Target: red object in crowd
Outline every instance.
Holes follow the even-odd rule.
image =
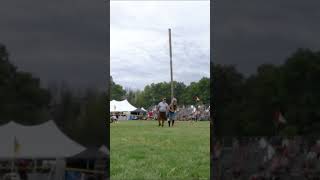
[[[153,112],[151,110],[148,114],[149,118],[153,117]]]

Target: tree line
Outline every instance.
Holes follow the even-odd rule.
[[[44,123],[49,120],[53,120],[64,133],[81,144],[87,146],[99,146],[106,143],[108,137],[107,118],[107,93],[94,90],[88,89],[81,93],[76,92],[65,83],[58,85],[56,84],[48,88],[41,87],[39,78],[34,77],[31,73],[19,71],[9,60],[9,53],[5,46],[0,44],[0,126],[11,121],[26,125],[32,125]]]
[[[320,51],[313,51],[309,49],[298,49],[288,57],[282,65],[263,64],[258,67],[256,73],[250,75],[246,77],[242,74],[232,65],[216,65],[211,62],[211,81],[213,101],[214,106],[212,116],[214,127],[214,133],[219,136],[263,136],[284,135],[288,136],[301,135],[308,135],[312,136],[319,135],[320,121]],[[281,112],[287,121],[285,125],[280,128],[277,125],[274,113],[278,111]]]
[[[284,135],[318,135],[320,126],[320,86],[318,82],[320,78],[320,52],[307,49],[298,49],[289,56],[282,65],[263,64],[259,66],[254,74],[246,76],[241,73],[232,65],[223,65],[211,63],[211,78],[205,77],[198,81],[187,85],[181,82],[174,82],[174,91],[179,103],[187,105],[194,104],[194,97],[198,96],[205,104],[209,104],[211,99],[213,104],[211,113],[214,126],[213,132],[217,135],[224,136],[261,136]],[[85,145],[98,145],[107,142],[109,132],[107,120],[109,111],[108,106],[109,94],[111,99],[120,100],[127,98],[134,106],[147,108],[159,102],[163,96],[170,100],[170,83],[164,82],[147,85],[143,90],[136,90],[125,89],[120,85],[116,84],[111,78],[105,92],[89,89],[82,93],[76,92],[66,85],[53,86],[46,88],[40,87],[40,79],[27,72],[19,71],[10,61],[8,51],[4,45],[0,45],[0,126],[12,120],[22,124],[29,125],[37,124],[53,119],[62,130],[70,137]],[[280,129],[276,126],[274,113],[280,110],[287,120],[286,125]]]
[[[136,107],[141,107],[148,108],[159,103],[164,96],[169,100],[171,99],[171,83],[169,82],[152,83],[152,84],[145,86],[143,90],[136,90],[126,89],[120,85],[114,82],[111,76],[111,100],[121,100],[126,99]],[[195,101],[195,97],[197,97],[205,104],[210,105],[210,78],[204,77],[197,82],[192,82],[188,85],[186,85],[182,82],[173,81],[174,89],[174,95],[180,105],[194,105]]]

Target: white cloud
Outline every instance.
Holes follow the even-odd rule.
[[[210,12],[209,1],[151,1],[111,1],[111,19],[110,30],[111,60],[110,64],[111,68],[111,74],[116,82],[126,87],[141,89],[148,84],[170,80],[168,33],[168,28],[172,28],[174,80],[185,82],[187,84],[193,81],[197,81],[204,76],[209,76],[210,46]]]

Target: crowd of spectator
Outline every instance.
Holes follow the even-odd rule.
[[[200,105],[196,107],[196,106],[191,105],[189,106],[182,106],[178,107],[176,114],[176,120],[185,121],[194,120],[192,121],[210,120],[210,106]],[[151,111],[148,112],[148,119],[157,119],[157,113],[155,108],[151,108]]]
[[[268,138],[262,137],[250,138],[238,138],[230,141],[222,140],[215,142],[213,148],[212,164],[213,172],[213,178],[219,180],[240,180],[244,179],[255,180],[296,180],[320,180],[320,141],[316,139],[298,137],[286,138],[276,137]]]

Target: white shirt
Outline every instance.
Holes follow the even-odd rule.
[[[163,102],[160,102],[158,105],[160,113],[161,112],[166,112],[168,107],[168,104]]]

